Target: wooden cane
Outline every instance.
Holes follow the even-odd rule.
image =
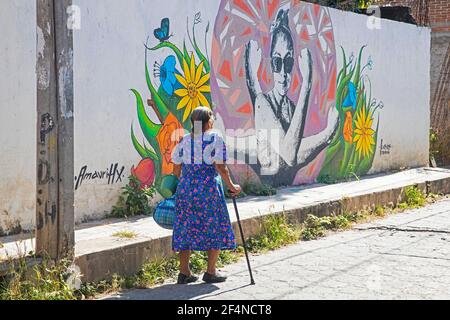
[[[244,234],[243,233],[242,226],[240,220],[240,218],[235,197],[233,197],[233,202],[237,218],[239,228],[242,239],[245,254],[249,271],[250,275],[251,283],[251,285],[255,285],[255,282],[253,277],[250,263]]]

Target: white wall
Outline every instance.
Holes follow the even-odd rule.
[[[77,222],[103,216],[110,211],[127,180],[131,167],[139,163],[140,158],[131,143],[130,128],[133,122],[138,139],[143,139],[137,120],[135,99],[129,89],[134,88],[146,99],[150,97],[145,80],[144,57],[144,43],[149,35],[151,45],[157,44],[152,32],[165,17],[170,17],[172,41],[182,48],[183,39],[187,39],[186,18],[192,19],[200,10],[204,25],[208,20],[211,26],[207,41],[211,43],[213,29],[220,1],[200,0],[181,1],[177,0],[74,0],[74,4],[80,7],[81,29],[74,31],[75,149],[75,184],[82,168],[86,166],[86,173],[102,172],[117,164],[122,180],[116,183],[108,183],[108,178],[85,179],[75,192],[75,213]],[[380,30],[368,30],[366,16],[330,9],[330,15],[333,23],[338,69],[342,67],[341,45],[348,55],[352,51],[356,56],[361,46],[367,45],[363,61],[370,55],[375,64],[369,73],[372,85],[372,95],[383,102],[384,107],[380,112],[380,124],[377,154],[370,173],[410,166],[425,166],[428,162],[430,30],[383,19]],[[34,219],[35,180],[36,90],[35,61],[36,53],[35,2],[28,0],[2,0],[0,4],[0,31],[3,36],[0,45],[0,131],[2,153],[0,157],[0,228],[11,229],[7,222],[19,220],[23,228],[32,227]],[[170,51],[163,50],[152,54],[149,63],[150,73],[154,61],[164,59]],[[392,146],[389,154],[379,155],[380,140]]]
[[[364,52],[364,62],[370,55],[374,63],[373,70],[367,72],[372,84],[372,96],[383,102],[384,108],[379,111],[380,117],[380,123],[377,151],[372,168],[370,172],[379,172],[402,167],[410,167],[427,166],[429,157],[429,141],[428,137],[430,118],[430,34],[430,29],[384,19],[380,23],[380,29],[371,29],[367,28],[368,17],[332,9],[330,11],[333,24],[337,48],[343,46],[347,53],[353,52],[357,56],[362,45],[368,45]],[[391,145],[390,155],[380,155],[380,148],[381,138],[384,145]],[[342,66],[342,57],[338,50],[338,71]]]
[[[36,79],[35,72],[36,50],[36,14],[35,1],[25,0],[1,0],[0,5],[0,32],[1,36],[0,47],[0,143],[1,147],[0,160],[0,232],[13,229],[18,223],[26,230],[34,225],[36,178],[35,168],[36,156],[35,148],[36,134]]]
[[[81,29],[75,32],[74,52],[75,84],[75,172],[77,177],[81,168],[87,164],[87,171],[104,170],[114,163],[125,167],[121,183],[109,184],[107,179],[85,180],[76,192],[76,221],[99,216],[109,212],[129,174],[131,167],[139,162],[140,158],[132,146],[130,136],[130,126],[133,122],[138,138],[142,139],[137,121],[134,96],[128,90],[133,87],[143,94],[144,100],[150,97],[145,81],[143,44],[148,36],[155,46],[153,31],[164,17],[170,17],[171,31],[174,35],[171,41],[181,47],[186,35],[186,18],[192,19],[196,12],[201,11],[203,21],[210,21],[213,28],[220,1],[184,1],[182,6],[178,0],[134,0],[130,1],[114,0],[75,0],[74,4],[81,7]],[[380,30],[368,30],[366,16],[330,9],[330,14],[333,23],[337,56],[338,73],[342,65],[341,45],[348,55],[351,51],[357,56],[362,45],[367,45],[363,61],[370,55],[374,63],[373,70],[368,72],[372,83],[372,95],[384,103],[384,107],[380,112],[380,124],[377,154],[370,172],[377,172],[409,166],[425,166],[428,162],[429,94],[429,49],[430,33],[428,29],[382,19]],[[379,155],[381,139],[391,146],[389,154]],[[159,59],[157,54],[153,53],[149,62],[150,73],[154,61]],[[169,51],[160,50],[161,61]],[[212,36],[210,31],[209,44]]]

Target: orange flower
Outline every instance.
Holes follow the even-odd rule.
[[[351,145],[353,142],[353,122],[352,115],[350,111],[346,111],[346,116],[344,124],[343,134],[345,141],[349,142]]]
[[[171,158],[172,151],[181,139],[184,131],[182,126],[176,117],[171,113],[169,113],[162,126],[156,138],[158,142],[162,158],[162,170],[161,174],[164,175],[173,173],[174,165]]]

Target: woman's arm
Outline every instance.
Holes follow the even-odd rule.
[[[235,195],[239,194],[241,191],[241,187],[238,185],[233,183],[231,179],[231,177],[229,173],[228,167],[224,164],[214,163],[215,168],[220,175],[222,179],[225,183],[232,194]]]
[[[182,164],[174,164],[174,168],[173,173],[178,179],[180,179],[182,171]]]

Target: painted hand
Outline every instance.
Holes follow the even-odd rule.
[[[312,65],[312,59],[311,54],[308,48],[306,48],[301,51],[300,55],[300,59],[298,59],[299,68],[301,72],[303,79],[303,83],[307,85],[309,88],[311,85]]]
[[[257,67],[251,69],[258,70],[262,60],[262,52],[257,42],[253,40],[252,39],[249,43],[249,62],[253,67]]]

